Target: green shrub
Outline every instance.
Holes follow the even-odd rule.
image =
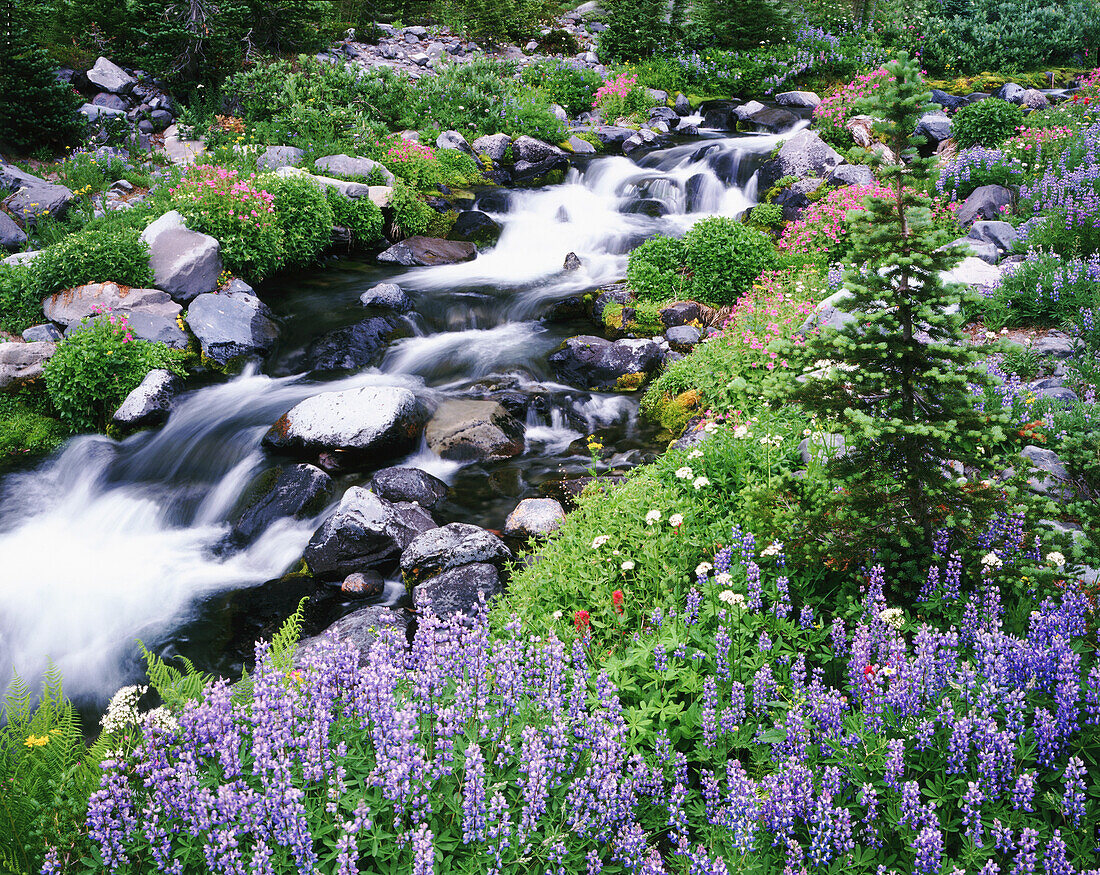
[[[83,284],[109,281],[133,287],[149,287],[153,281],[153,274],[149,262],[149,247],[135,230],[125,229],[111,232],[101,231],[82,231],[71,235],[45,250],[29,265],[37,294],[43,297],[60,290],[72,288]]]
[[[681,295],[688,283],[683,274],[686,251],[682,240],[663,236],[655,236],[632,251],[628,258],[627,279],[639,300],[664,301],[675,299]]]
[[[751,287],[753,282],[763,271],[773,268],[777,262],[775,249],[769,237],[764,233],[727,217],[710,217],[699,222],[685,235],[686,263],[692,274],[692,297],[713,306],[731,305]]]
[[[539,22],[549,14],[550,4],[544,0],[445,0],[442,4],[443,17],[453,30],[477,39],[493,42],[510,39],[516,42],[524,41],[536,33]]]
[[[422,235],[433,237],[445,237],[453,224],[456,214],[452,212],[441,214],[425,203],[411,187],[398,178],[393,188],[393,194],[390,206],[394,214],[394,222],[402,234],[406,236]]]
[[[347,198],[334,188],[326,187],[325,192],[333,217],[334,224],[350,230],[356,243],[361,246],[370,245],[382,239],[383,225],[384,220],[380,208],[367,198]]]
[[[998,146],[1014,134],[1023,121],[1022,107],[1002,100],[990,98],[963,107],[955,114],[952,129],[952,136],[959,148],[966,148],[977,145],[992,147]]]
[[[12,463],[46,454],[57,448],[68,437],[68,432],[61,422],[38,409],[46,405],[34,403],[33,399],[38,393],[25,392],[18,395],[0,393],[0,471]]]
[[[763,44],[780,42],[790,33],[791,23],[775,0],[699,0],[692,8],[692,20],[688,27],[690,38],[693,44],[724,49],[742,50],[755,48]]]
[[[180,373],[183,355],[163,345],[134,338],[129,330],[126,315],[108,313],[82,323],[83,327],[61,341],[55,354],[46,364],[44,376],[48,396],[64,422],[75,432],[100,431],[105,429],[112,414],[131,391],[138,386],[150,370],[164,367]]]
[[[270,174],[257,178],[257,184],[274,196],[275,217],[282,232],[287,266],[305,266],[312,263],[331,242],[334,219],[333,211],[325,194],[316,182],[304,175],[282,177]]]
[[[979,302],[986,327],[998,329],[1005,325],[1025,325],[1056,326],[1077,320],[1082,312],[1100,306],[1100,286],[1093,277],[1093,266],[1089,261],[1078,258],[1061,258],[1049,252],[1031,250],[1023,262],[1014,265],[1002,277],[998,285]]]
[[[29,267],[4,265],[0,264],[0,330],[19,335],[24,329],[40,322],[44,318],[38,289]]]
[[[606,7],[606,19],[607,29],[599,35],[599,55],[603,61],[621,61],[642,59],[662,50],[670,41],[667,4],[661,0],[608,0]]]
[[[764,203],[755,205],[750,211],[748,220],[751,225],[758,228],[768,230],[781,227],[783,222],[783,214],[782,207],[777,204],[769,203]]]
[[[532,88],[544,91],[550,99],[563,107],[572,118],[591,109],[595,93],[604,80],[599,74],[589,68],[576,68],[558,59],[549,59],[532,65],[524,69],[521,74],[522,81]]]

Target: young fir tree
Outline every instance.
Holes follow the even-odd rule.
[[[923,138],[912,135],[919,117],[931,108],[916,62],[903,57],[886,65],[890,78],[857,110],[878,119],[875,128],[900,161],[891,164],[878,155],[869,157],[890,196],[869,199],[866,210],[849,214],[854,264],[843,277],[849,297],[839,306],[856,316],[842,330],[824,332],[806,343],[810,363],[826,360],[834,364],[816,370],[791,393],[808,411],[840,424],[850,452],[833,465],[846,486],[834,517],[842,530],[851,525],[853,540],[869,535],[881,545],[886,537],[909,555],[919,546],[930,547],[939,526],[963,522],[978,505],[992,502],[996,490],[958,480],[957,462],[984,471],[990,461],[984,448],[1004,440],[1004,416],[981,411],[970,386],[985,384],[989,377],[976,366],[981,352],[965,338],[960,307],[965,292],[958,286],[945,284],[940,273],[957,265],[962,256],[956,249],[942,249],[953,235],[935,228],[927,194],[936,159],[917,154]]]

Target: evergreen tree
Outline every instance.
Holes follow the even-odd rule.
[[[599,37],[599,54],[602,61],[616,61],[635,60],[647,57],[667,47],[671,36],[668,21],[669,9],[665,0],[606,0],[606,29]]]
[[[843,505],[861,521],[856,527],[878,528],[906,551],[921,544],[930,548],[936,529],[953,517],[958,522],[996,491],[956,483],[949,460],[984,469],[990,460],[982,456],[984,443],[1003,441],[1004,415],[981,412],[969,387],[989,379],[976,365],[981,353],[964,337],[960,287],[943,283],[940,275],[962,259],[957,249],[942,249],[952,234],[934,227],[927,191],[934,171],[934,159],[918,155],[923,138],[912,135],[918,120],[931,106],[916,63],[903,57],[886,65],[891,78],[857,110],[878,119],[876,130],[900,160],[891,164],[878,155],[871,160],[891,196],[869,199],[866,211],[854,211],[849,217],[856,266],[844,274],[848,299],[840,306],[857,317],[840,330],[824,332],[807,343],[808,362],[830,361],[791,392],[809,411],[840,423],[850,453],[833,464],[847,487]]]
[[[783,0],[693,0],[691,11],[692,24],[689,29],[691,41],[695,44],[733,50],[743,50],[756,47],[763,43],[777,42],[790,33],[790,15]]]

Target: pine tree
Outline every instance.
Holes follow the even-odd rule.
[[[807,344],[808,362],[833,362],[810,376],[791,393],[810,412],[838,422],[850,449],[848,455],[834,463],[836,472],[847,484],[845,504],[859,519],[890,534],[902,548],[930,547],[936,530],[952,514],[965,514],[991,498],[994,491],[956,482],[949,461],[983,469],[989,464],[982,445],[1003,441],[1004,416],[981,412],[970,386],[984,384],[989,377],[976,366],[981,354],[963,334],[962,289],[944,283],[940,274],[960,262],[960,252],[943,248],[952,235],[935,227],[927,194],[936,159],[917,154],[923,138],[913,135],[918,118],[931,108],[916,62],[903,57],[886,65],[890,79],[857,110],[878,119],[876,130],[900,160],[890,164],[879,155],[870,158],[891,196],[869,199],[866,211],[854,211],[849,217],[856,266],[845,273],[844,286],[850,296],[840,306],[857,317],[840,330],[824,332]]]

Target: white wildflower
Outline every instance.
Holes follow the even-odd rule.
[[[703,431],[707,434],[713,434],[717,431],[719,427],[717,423],[712,422],[708,422],[703,426]]]
[[[669,519],[669,524],[675,528],[680,526],[683,522],[683,516],[678,513],[671,515]]]
[[[986,567],[992,569],[996,569],[1002,567],[1003,561],[998,557],[996,553],[991,551],[981,558],[981,564]]]
[[[704,476],[698,476],[693,482],[693,487],[697,490],[710,485],[710,482],[708,478]]]
[[[624,571],[629,571],[634,570],[635,566],[635,562],[632,560],[626,560],[621,563],[621,569]]]
[[[886,624],[900,631],[905,621],[904,611],[900,608],[895,607],[883,609],[877,617]]]
[[[751,434],[745,424],[736,426],[733,433],[735,438],[741,439],[751,437]]]
[[[1061,552],[1055,551],[1047,554],[1046,559],[1047,563],[1057,568],[1062,568],[1066,563],[1065,557]]]
[[[761,556],[772,556],[777,555],[783,552],[784,545],[776,539],[761,552]]]
[[[597,549],[603,546],[609,540],[609,536],[603,535],[595,537],[591,545],[592,549]]]
[[[719,593],[719,600],[727,604],[733,604],[735,600],[736,595],[732,590],[726,589]]]
[[[645,521],[647,525],[653,525],[660,520],[662,515],[660,510],[652,509],[645,515]]]
[[[685,466],[676,470],[675,474],[675,478],[684,480],[693,478],[693,470],[689,467]]]
[[[137,703],[148,690],[147,686],[130,685],[119,689],[113,696],[101,721],[102,730],[107,734],[116,734],[137,724],[139,719],[139,713],[137,709]]]
[[[687,459],[694,459],[703,457],[703,452],[697,449],[695,449],[688,453]]]
[[[705,577],[711,571],[713,566],[707,562],[702,562],[696,567],[695,572],[697,577]]]
[[[732,576],[727,572],[720,572],[715,576],[714,581],[716,585],[723,586],[728,586],[732,580]]]

